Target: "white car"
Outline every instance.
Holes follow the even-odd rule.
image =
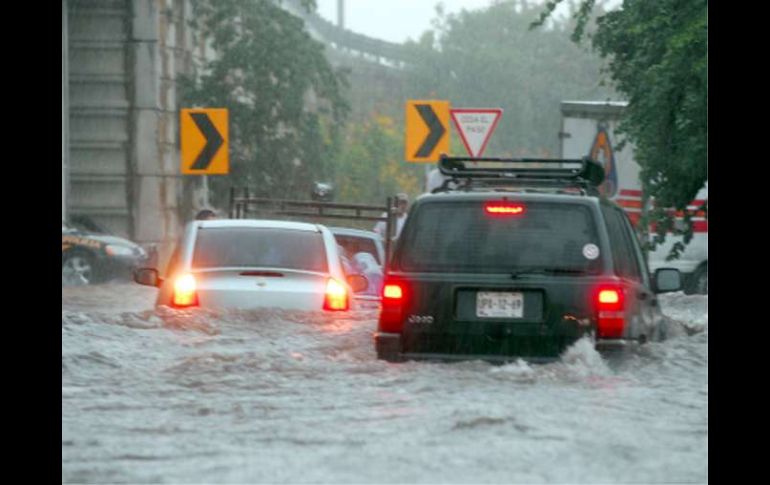
[[[328,227],[333,234],[338,244],[342,246],[350,257],[360,252],[365,252],[372,255],[377,265],[383,267],[385,258],[382,237],[375,232],[349,228],[337,227]]]
[[[298,222],[232,219],[224,220],[196,221],[189,223],[173,255],[165,278],[161,278],[156,269],[144,268],[136,272],[135,281],[141,284],[160,287],[156,305],[177,308],[201,307],[246,309],[272,307],[284,309],[346,311],[355,308],[353,293],[367,288],[367,279],[361,275],[345,275],[338,246],[333,235],[325,226]]]

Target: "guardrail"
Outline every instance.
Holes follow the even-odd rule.
[[[375,63],[392,68],[401,68],[412,61],[408,51],[403,45],[373,38],[341,28],[320,16],[316,12],[309,13],[301,6],[298,0],[290,0],[285,3],[290,5],[293,13],[304,19],[310,31],[313,32],[327,44],[339,51],[353,54],[357,53],[364,59],[373,58]]]

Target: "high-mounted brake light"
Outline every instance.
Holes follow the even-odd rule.
[[[484,203],[484,212],[490,215],[508,216],[523,215],[526,211],[525,204],[502,201],[493,201]]]
[[[197,288],[196,281],[192,274],[187,273],[177,277],[174,283],[173,299],[172,300],[174,306],[179,307],[198,306]]]
[[[622,337],[625,325],[625,315],[624,308],[625,306],[623,288],[619,287],[605,287],[599,288],[596,295],[597,325],[597,333],[599,338],[618,338]]]
[[[402,332],[404,316],[403,311],[406,298],[406,287],[402,281],[385,280],[382,293],[382,307],[379,320],[379,329],[381,332],[398,333]]]
[[[341,311],[348,310],[348,292],[346,286],[333,278],[329,278],[327,281],[323,308],[324,310]]]

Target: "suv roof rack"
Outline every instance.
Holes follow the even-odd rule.
[[[450,157],[442,154],[437,167],[443,175],[450,177],[439,187],[433,190],[433,193],[455,190],[469,190],[479,188],[521,187],[554,188],[561,189],[576,188],[589,195],[599,195],[598,186],[604,181],[604,170],[599,163],[587,157],[580,159],[493,158],[483,157]],[[449,187],[452,183],[456,187]]]

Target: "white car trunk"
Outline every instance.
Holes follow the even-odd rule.
[[[242,268],[243,269],[223,269],[199,271],[193,272],[196,279],[199,302],[202,307],[211,307],[245,309],[272,307],[297,310],[322,310],[328,276],[327,274],[294,270]]]

